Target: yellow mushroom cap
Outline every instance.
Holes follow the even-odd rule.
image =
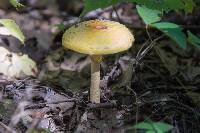
[[[96,55],[111,54],[116,53],[127,50],[131,47],[134,40],[134,38],[128,28],[127,28],[123,25],[117,22],[105,20],[92,20],[88,21],[85,21],[73,26],[67,30],[64,34],[62,39],[62,43],[64,47],[80,53],[92,55]]]

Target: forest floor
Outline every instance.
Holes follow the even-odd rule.
[[[101,75],[101,104],[91,104],[88,100],[88,92],[90,81],[90,60],[86,55],[78,54],[68,50],[64,50],[61,44],[61,39],[63,31],[59,29],[57,25],[63,22],[64,26],[68,27],[80,19],[76,15],[80,8],[71,8],[66,11],[47,5],[36,5],[18,12],[13,9],[6,10],[0,9],[0,18],[12,18],[19,24],[25,34],[26,38],[25,46],[20,45],[19,41],[11,37],[1,37],[0,41],[0,45],[14,53],[24,52],[37,63],[38,69],[37,77],[10,78],[2,74],[0,77],[0,132],[14,132],[18,133],[41,132],[83,132],[87,133],[102,132],[108,133],[109,132],[120,133],[137,131],[132,127],[136,124],[143,121],[158,121],[170,124],[174,126],[172,133],[200,133],[200,93],[200,51],[191,46],[184,50],[180,48],[172,41],[161,33],[151,29],[147,31],[135,11],[132,11],[133,5],[120,5],[115,8],[118,13],[108,8],[106,11],[96,11],[87,15],[84,19],[91,19],[95,18],[115,20],[127,25],[135,35],[136,40],[133,47],[129,51],[115,55],[111,55],[104,57],[101,67],[102,72]],[[185,25],[191,24],[200,25],[197,21],[200,16],[197,10],[194,17],[189,15],[186,20],[181,16],[172,14],[165,18],[175,22],[177,20],[173,18],[180,18],[178,23]],[[194,27],[193,32],[200,34],[198,30]],[[144,129],[137,132],[144,133]],[[147,32],[151,35],[150,39]]]

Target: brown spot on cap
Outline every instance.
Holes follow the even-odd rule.
[[[107,29],[108,27],[100,21],[92,21],[87,25],[90,27],[94,29],[98,29],[99,30],[103,29]]]

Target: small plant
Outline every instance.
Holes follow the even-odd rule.
[[[134,126],[135,129],[140,129],[145,130],[145,133],[166,133],[172,129],[173,129],[173,126],[166,123],[160,122],[146,121],[148,122],[143,122],[139,123]]]

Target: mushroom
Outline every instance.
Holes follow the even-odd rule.
[[[62,43],[65,48],[70,49],[79,53],[87,54],[90,56],[91,60],[91,76],[90,97],[90,102],[95,103],[100,103],[100,64],[102,60],[102,55],[108,54],[112,54],[127,50],[131,47],[134,40],[134,38],[128,28],[127,28],[123,25],[117,22],[106,20],[90,20],[88,21],[82,22],[69,28],[64,34],[62,39]]]

